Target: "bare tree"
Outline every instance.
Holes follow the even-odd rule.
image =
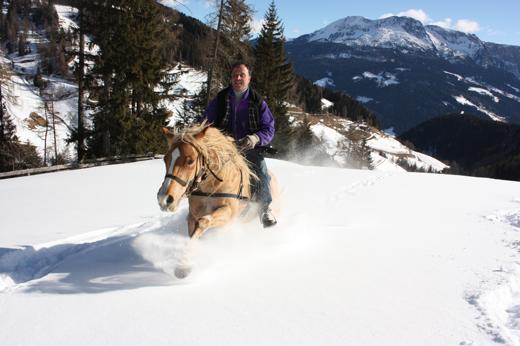
[[[213,81],[216,75],[220,75],[222,83],[228,75],[227,68],[231,66],[234,60],[243,60],[247,53],[242,42],[250,38],[253,11],[252,7],[246,4],[244,0],[221,0],[215,3],[215,11],[210,14],[208,21],[210,25],[214,26],[215,22],[217,23],[213,51],[213,56],[209,67],[207,88],[206,95],[208,104],[212,95]],[[220,35],[224,35],[230,43],[231,47],[225,47],[220,45]]]

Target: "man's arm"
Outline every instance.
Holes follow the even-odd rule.
[[[270,143],[274,137],[275,129],[275,125],[274,118],[272,114],[265,101],[262,101],[259,117],[260,122],[259,127],[260,125],[260,130],[255,134],[259,137],[260,141],[259,145],[264,146]]]

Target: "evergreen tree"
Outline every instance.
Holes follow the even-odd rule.
[[[281,20],[278,18],[275,4],[273,0],[264,18],[264,23],[261,30],[255,50],[255,64],[253,80],[253,86],[264,96],[269,107],[275,118],[276,130],[276,135],[273,144],[280,148],[280,154],[283,155],[286,147],[282,144],[287,142],[291,132],[288,119],[286,103],[289,91],[293,83],[293,71],[290,63],[288,63],[284,48],[285,42]]]
[[[19,22],[17,10],[17,1],[10,1],[6,17],[6,24],[5,22],[6,27],[7,43],[6,45],[9,55],[17,50],[17,37],[19,26]]]
[[[246,41],[250,39],[251,35],[251,24],[253,12],[252,7],[245,3],[245,0],[224,0],[222,23],[222,32],[225,34],[234,42]]]
[[[167,78],[168,63],[163,50],[167,41],[166,28],[156,2],[151,0],[100,0],[87,2],[85,6],[84,19],[94,42],[99,46],[99,53],[89,77],[93,82],[90,90],[97,103],[94,115],[94,127],[89,143],[91,155],[114,155],[145,152],[159,150],[146,132],[151,131],[155,137],[167,114],[159,105],[160,100],[167,94],[167,90],[157,91],[158,85]]]
[[[0,172],[26,168],[37,167],[40,165],[41,161],[36,151],[36,148],[28,143],[24,144],[18,142],[18,138],[16,134],[16,127],[6,105],[6,100],[15,101],[9,90],[9,81],[11,74],[5,64],[0,64]]]

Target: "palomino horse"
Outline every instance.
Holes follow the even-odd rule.
[[[163,132],[168,142],[168,150],[164,157],[166,172],[165,178],[161,187],[158,192],[157,197],[160,208],[164,211],[175,211],[182,199],[187,196],[189,204],[189,211],[187,221],[189,234],[191,242],[201,237],[208,228],[219,227],[228,224],[243,212],[251,198],[250,183],[252,179],[257,179],[231,137],[226,136],[220,131],[204,122],[182,130],[178,132],[171,132],[168,128],[163,128]],[[273,202],[278,198],[277,186],[275,177],[270,171]],[[176,275],[180,277],[186,276],[190,269],[186,267],[176,271]]]

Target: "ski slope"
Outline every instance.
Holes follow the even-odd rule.
[[[0,345],[25,345],[471,345],[520,345],[520,182],[454,176],[386,171],[369,171],[305,166],[271,159],[267,163],[280,180],[282,209],[277,227],[264,231],[256,220],[209,231],[196,246],[192,259],[195,268],[188,278],[180,281],[172,275],[177,257],[187,242],[185,219],[188,207],[184,204],[176,214],[160,213],[155,195],[165,173],[161,159],[142,162],[0,180],[1,231],[0,236]]]

